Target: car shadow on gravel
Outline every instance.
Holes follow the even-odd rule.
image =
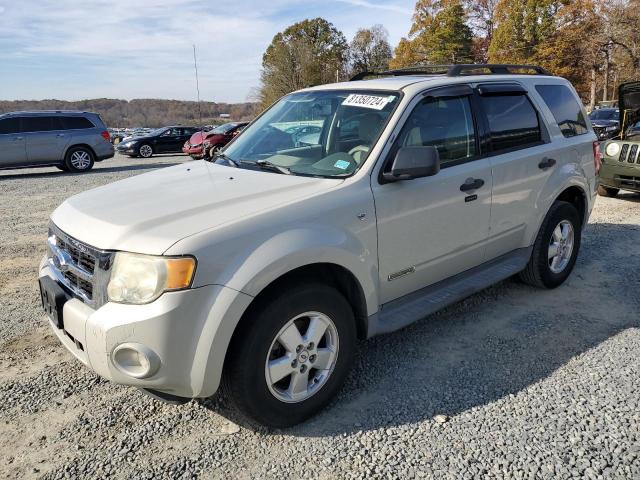
[[[3,175],[0,170],[0,182],[5,180],[20,179],[54,178],[67,177],[75,177],[89,175],[94,175],[104,173],[112,173],[132,171],[143,170],[149,170],[178,165],[183,163],[177,162],[172,163],[168,162],[162,163],[157,162],[155,163],[145,163],[130,165],[103,167],[97,166],[93,169],[87,172],[81,173],[70,173],[58,170],[59,169],[24,173],[20,173],[19,169],[14,173]]]
[[[360,343],[355,363],[344,387],[336,399],[321,413],[303,424],[286,430],[286,434],[304,437],[335,436],[365,430],[399,427],[418,423],[438,415],[453,417],[464,412],[514,395],[545,379],[573,359],[626,329],[640,326],[637,311],[640,304],[636,290],[640,280],[638,267],[628,260],[629,248],[636,248],[640,241],[640,225],[598,224],[588,225],[595,235],[586,235],[577,265],[567,283],[554,290],[539,290],[510,279],[493,286],[399,331]],[[202,405],[246,427],[257,430],[240,416],[222,393],[212,399],[201,401]]]

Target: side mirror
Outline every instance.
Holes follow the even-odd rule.
[[[397,152],[390,172],[383,173],[384,180],[388,182],[394,182],[402,180],[407,180],[436,175],[440,170],[440,162],[438,150],[432,146],[412,146],[400,148]]]

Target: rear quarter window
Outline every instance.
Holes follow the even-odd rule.
[[[566,137],[572,137],[578,135],[586,134],[588,130],[585,117],[581,107],[568,87],[564,85],[536,85],[536,90],[552,113],[562,133]]]
[[[64,129],[70,130],[71,129],[85,129],[94,128],[93,123],[88,119],[84,117],[76,116],[62,116],[64,117],[59,117]]]
[[[480,97],[483,109],[487,117],[491,140],[491,151],[497,152],[520,149],[540,143],[542,139],[541,130],[537,112],[526,95],[520,94],[508,94],[506,95],[489,95]]]
[[[14,134],[19,133],[20,129],[20,125],[19,118],[13,117],[12,118],[8,118],[0,120],[0,134]]]

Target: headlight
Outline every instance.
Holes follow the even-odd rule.
[[[129,148],[135,143],[131,141],[128,141],[123,144],[124,147]]]
[[[203,144],[200,143],[198,144],[192,144],[191,147],[199,147]]]
[[[153,256],[121,252],[117,252],[115,257],[107,290],[109,300],[113,302],[132,304],[145,304],[153,301],[166,291],[178,290],[188,288],[191,284],[196,264],[195,259],[191,257],[173,257]]]
[[[616,156],[619,152],[620,150],[620,145],[617,143],[610,143],[605,147],[605,152],[608,156],[612,157]]]

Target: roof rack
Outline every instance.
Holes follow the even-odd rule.
[[[523,70],[528,70],[536,75],[550,75],[548,71],[539,66],[533,65],[503,64],[457,64],[453,65],[420,65],[398,69],[376,72],[364,71],[353,76],[349,81],[354,81],[361,80],[370,76],[399,76],[420,74],[433,75],[445,75],[451,77],[479,74],[492,74],[497,75],[520,74],[524,73]]]

